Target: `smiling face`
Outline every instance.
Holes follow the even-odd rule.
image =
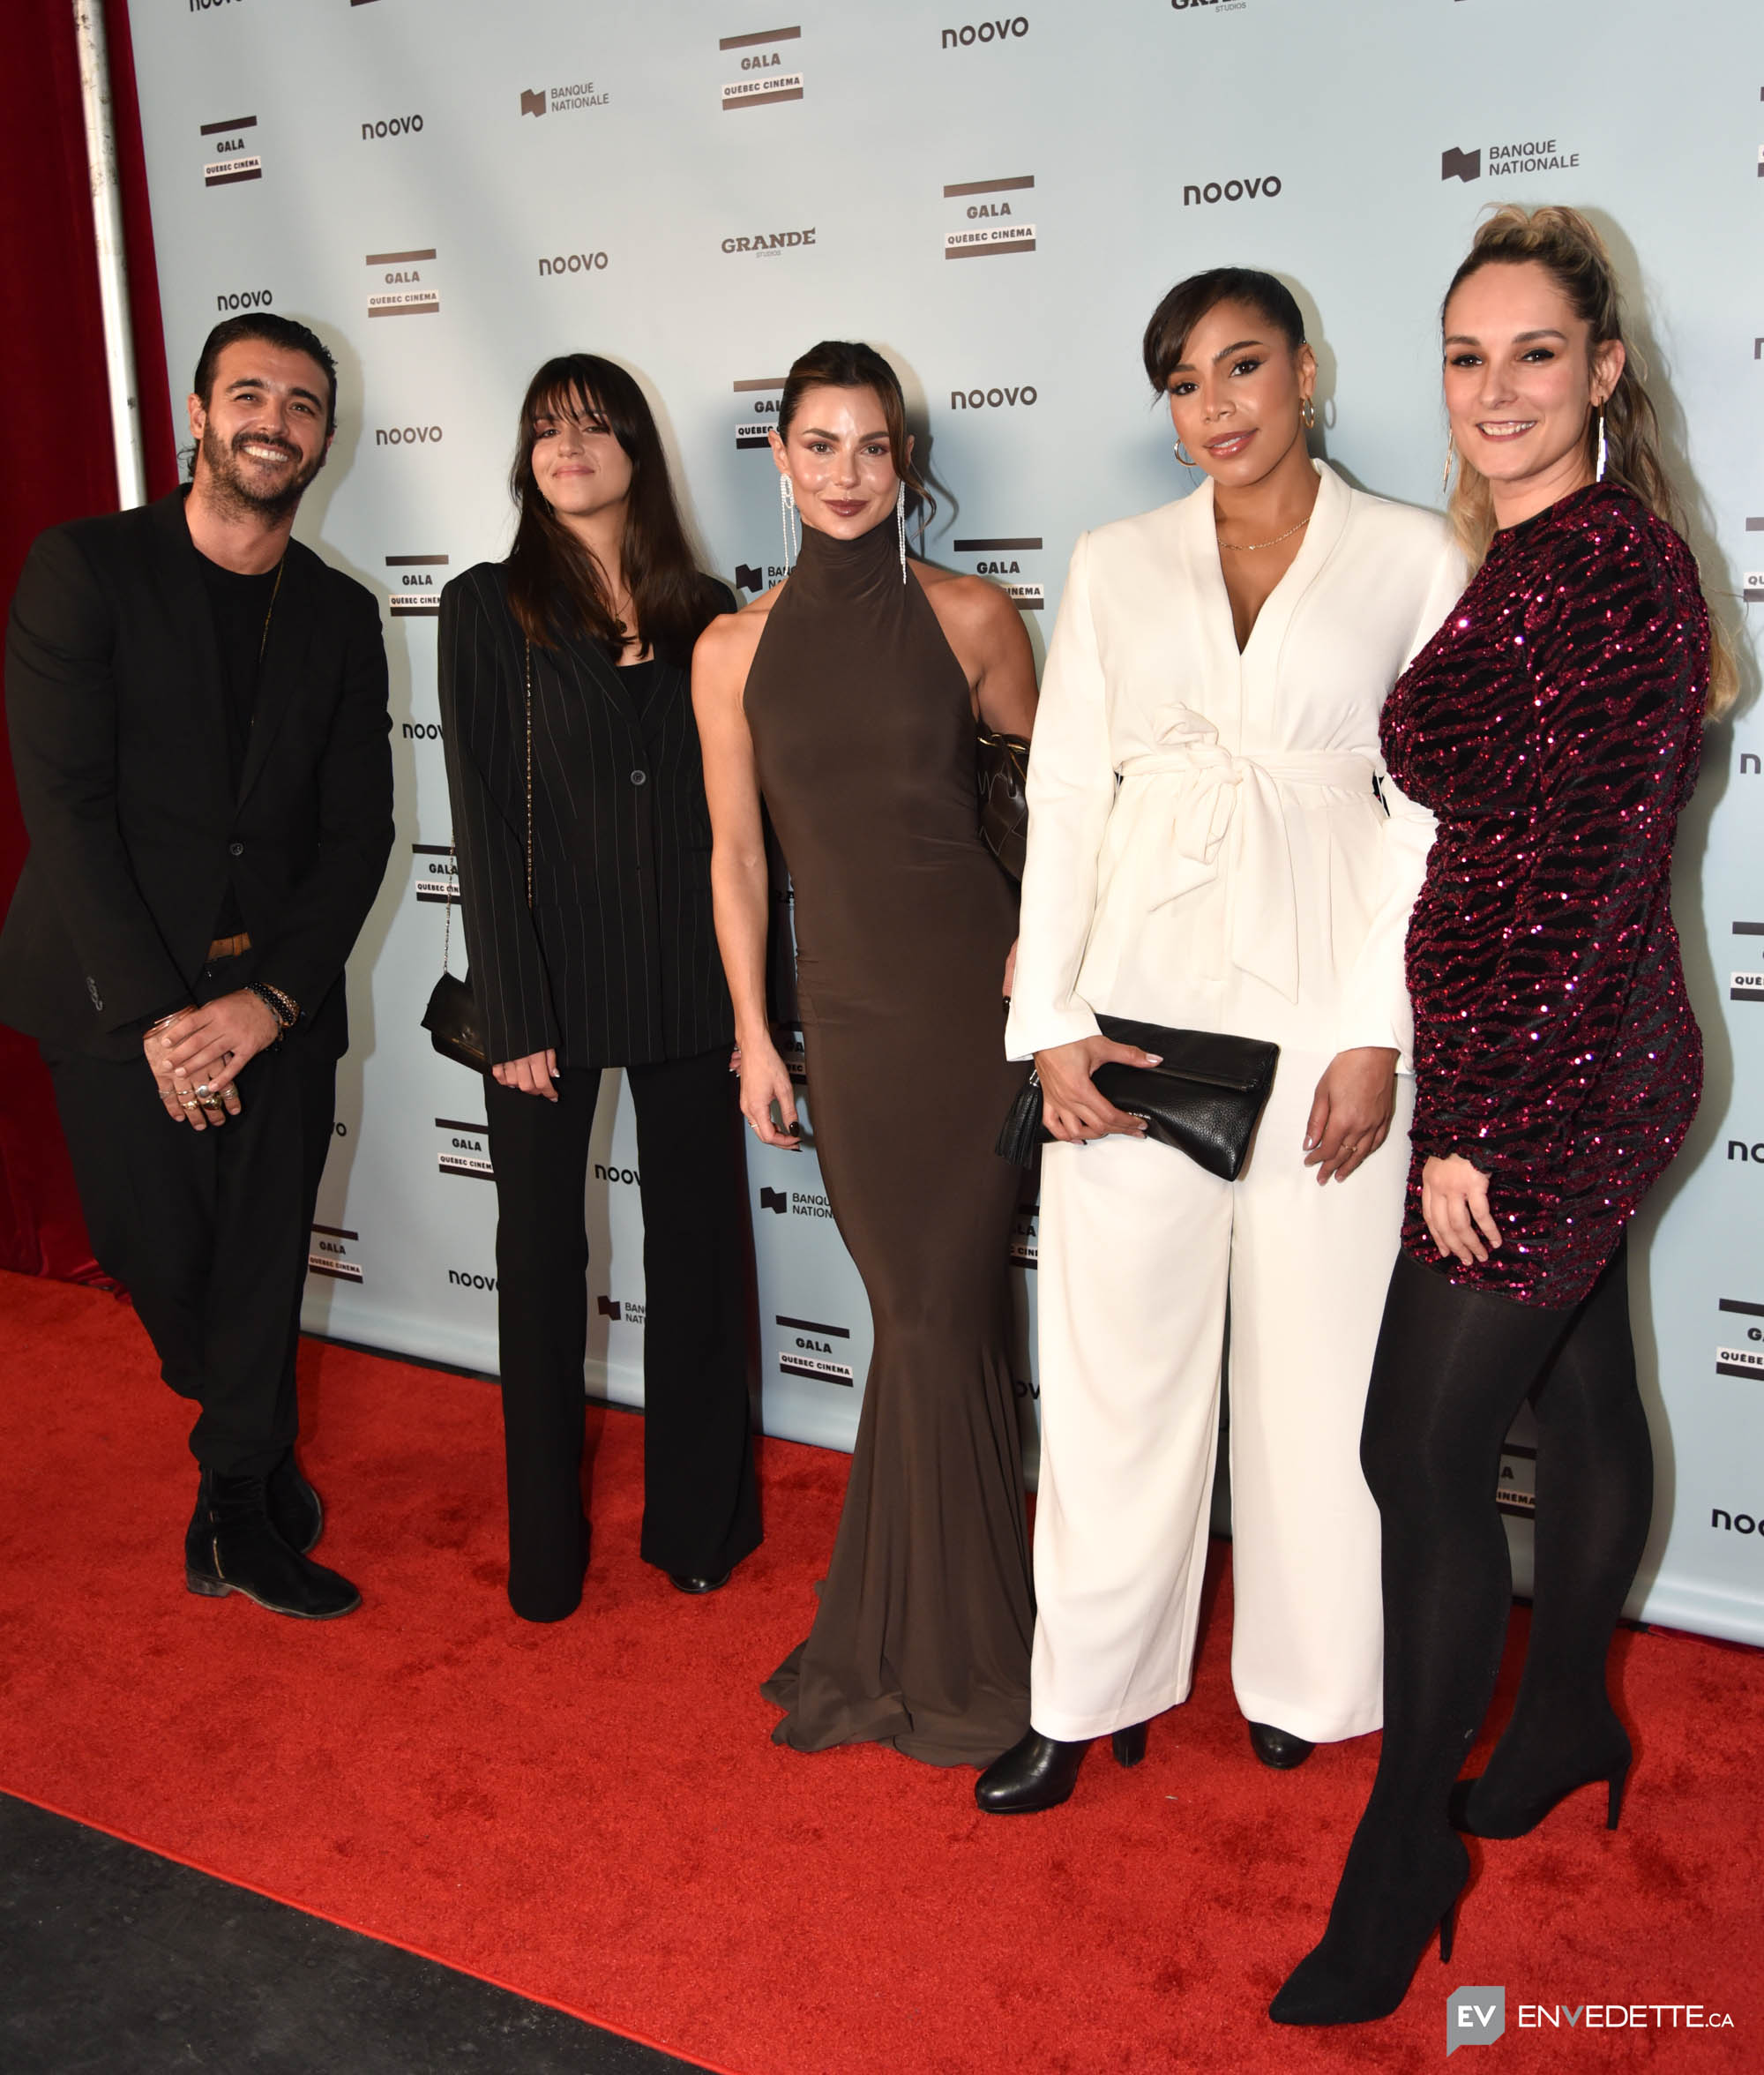
[[[1590,480],[1587,454],[1588,420],[1611,393],[1624,364],[1624,348],[1615,341],[1593,348],[1588,326],[1544,266],[1530,261],[1487,265],[1461,283],[1446,307],[1444,330],[1444,395],[1457,452],[1490,482],[1498,524],[1512,524]]]
[[[1216,304],[1194,324],[1166,381],[1173,427],[1193,461],[1222,488],[1244,490],[1263,482],[1295,449],[1303,453],[1301,408],[1315,389],[1316,363],[1308,344],[1293,348],[1276,327],[1247,303],[1227,300]]]
[[[632,461],[591,398],[579,396],[550,398],[534,415],[532,424],[531,468],[539,492],[561,519],[589,519],[625,503],[634,477]]]
[[[900,486],[882,402],[874,389],[820,386],[804,391],[783,438],[774,429],[770,440],[779,472],[789,476],[803,522],[841,539],[856,539],[893,515]],[[910,462],[912,439],[908,436],[906,459]]]
[[[202,493],[233,509],[271,521],[289,514],[324,464],[332,440],[330,382],[326,372],[305,353],[246,338],[224,347],[217,358],[209,398],[188,397],[190,427],[198,444],[194,482]]]

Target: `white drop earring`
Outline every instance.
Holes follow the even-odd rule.
[[[783,536],[784,559],[787,574],[801,549],[801,522],[795,498],[792,481],[788,474],[780,473],[781,515]],[[795,531],[795,539],[793,543],[793,524]]]
[[[903,584],[907,581],[906,507],[907,491],[903,479],[898,486],[896,506],[897,532],[899,554]]]
[[[1607,449],[1604,408],[1601,406],[1598,411],[1596,481],[1603,482],[1606,472],[1607,460]]]

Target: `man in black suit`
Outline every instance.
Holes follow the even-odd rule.
[[[325,462],[335,425],[335,363],[316,334],[286,319],[259,313],[217,326],[202,351],[188,408],[197,447],[190,486],[148,506],[53,528],[35,542],[17,588],[8,631],[6,682],[13,760],[31,847],[0,940],[0,1016],[37,1038],[48,1062],[96,1257],[131,1292],[170,1386],[201,1406],[190,1441],[201,1471],[185,1551],[189,1589],[214,1597],[237,1591],[279,1613],[328,1619],[360,1604],[355,1586],[306,1556],[322,1528],[322,1507],[296,1467],[295,1360],[309,1232],[333,1127],[336,1062],[348,1045],[343,967],[379,886],[393,837],[386,669],[376,600],[289,536],[301,495]]]

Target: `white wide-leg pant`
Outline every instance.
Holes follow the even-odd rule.
[[[1347,1181],[1321,1187],[1302,1161],[1304,1120],[1328,1056],[1286,1050],[1244,1175],[1226,1184],[1167,1147],[1121,1137],[1043,1148],[1038,1281],[1041,1464],[1035,1538],[1036,1614],[1030,1714],[1035,1729],[1061,1741],[1090,1738],[1147,1719],[1188,1697],[1205,1558],[1229,1292],[1235,1695],[1244,1715],[1317,1742],[1344,1739],[1380,1727],[1382,1644],[1379,1516],[1358,1465],[1358,1444],[1371,1366],[1400,1232],[1414,1082],[1401,1077],[1393,1128],[1382,1149]]]

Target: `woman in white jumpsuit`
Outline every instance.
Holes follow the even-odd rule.
[[[1088,1740],[1110,1733],[1124,1764],[1144,1750],[1143,1723],[1187,1697],[1207,1539],[1222,1370],[1229,1317],[1235,1693],[1264,1762],[1282,1765],[1380,1725],[1379,1525],[1357,1453],[1372,1359],[1401,1221],[1412,1090],[1403,943],[1433,824],[1384,777],[1377,727],[1387,692],[1462,589],[1463,566],[1441,519],[1357,492],[1304,449],[1316,369],[1296,303],[1272,276],[1222,268],[1172,289],[1147,327],[1145,361],[1202,481],[1184,500],[1080,537],[1050,652],[1028,784],[1030,826],[1007,1050],[1038,1065],[1053,1142],[1043,1150],[1038,1281],[1042,1440],[1030,1733],[980,1779],[980,1806],[1001,1813],[1049,1807],[1068,1797]],[[1142,1056],[1099,1037],[1096,1015],[1273,1041],[1282,1048],[1273,1090],[1240,1179],[1229,1184],[1155,1142],[1093,1087],[1096,1064]]]

